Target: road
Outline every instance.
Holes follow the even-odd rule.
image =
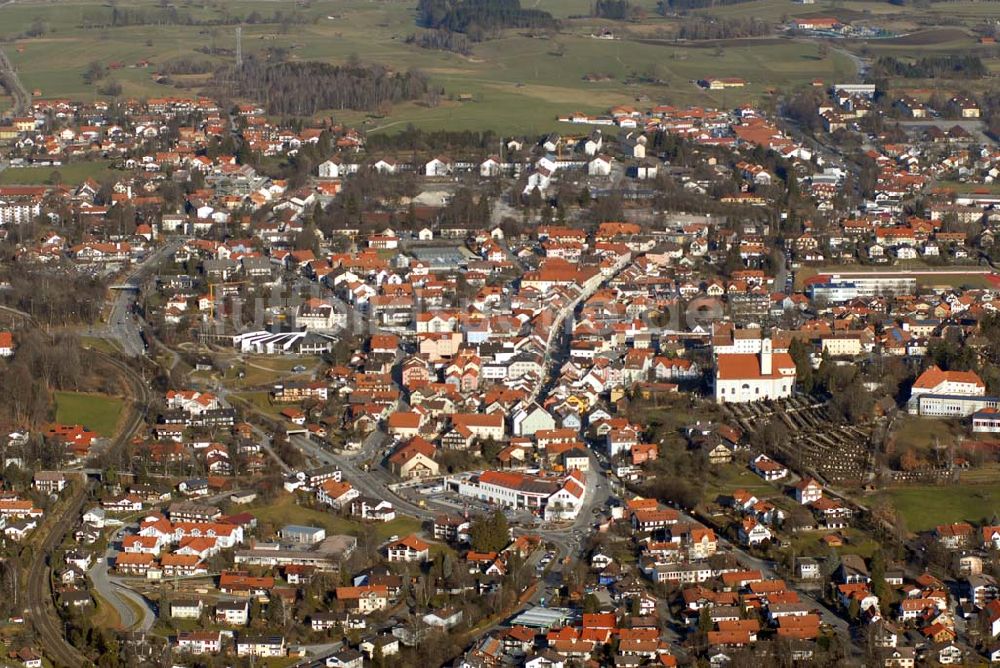
[[[10,113],[14,116],[26,116],[32,111],[31,96],[21,81],[12,63],[4,51],[0,48],[0,84],[11,96],[13,100],[13,105]],[[13,3],[3,3],[0,8],[7,5]]]
[[[131,273],[119,284],[131,289],[119,289],[113,302],[104,336],[117,340],[123,353],[129,357],[139,357],[146,354],[146,347],[141,336],[141,329],[139,321],[131,312],[137,294],[146,275],[155,269],[164,257],[175,252],[184,242],[179,238],[165,244],[150,254],[134,267]]]
[[[120,580],[111,576],[109,570],[116,552],[112,544],[120,541],[125,528],[121,527],[110,538],[105,555],[96,561],[87,573],[98,594],[114,608],[119,617],[122,630],[148,632],[156,622],[156,614],[151,605],[144,597],[129,588]],[[141,618],[137,618],[135,611],[136,606],[143,612]]]
[[[86,487],[80,484],[62,513],[49,528],[38,553],[30,568],[26,591],[28,603],[26,615],[38,635],[43,652],[53,665],[73,668],[90,664],[89,660],[66,640],[62,623],[56,608],[51,587],[51,558],[54,551],[60,546],[76,525],[88,496]],[[115,368],[122,377],[124,385],[128,386],[132,401],[128,403],[128,415],[121,429],[108,447],[113,450],[123,447],[143,425],[145,418],[145,409],[150,399],[150,391],[140,377],[125,363],[97,351],[92,351],[105,363]]]

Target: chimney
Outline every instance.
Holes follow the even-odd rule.
[[[772,342],[770,338],[763,338],[761,344],[761,351],[760,360],[761,374],[764,376],[768,376],[772,374]]]

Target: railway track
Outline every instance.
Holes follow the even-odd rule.
[[[12,63],[4,51],[0,48],[0,84],[11,96],[13,100],[12,112],[13,116],[24,116],[31,112],[31,97],[21,81]]]
[[[61,516],[50,529],[29,571],[27,593],[29,602],[27,613],[41,641],[43,652],[53,665],[71,668],[90,665],[91,661],[69,642],[65,635],[55,603],[51,583],[51,558],[54,551],[66,538],[76,524],[88,495],[89,484],[79,487]],[[114,368],[122,377],[130,395],[129,413],[123,426],[108,448],[114,450],[122,448],[144,424],[146,408],[150,399],[150,392],[146,384],[128,365],[104,353],[92,351],[106,364]]]

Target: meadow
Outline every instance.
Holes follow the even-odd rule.
[[[397,69],[417,68],[427,73],[444,94],[435,105],[412,102],[398,105],[383,117],[356,111],[323,115],[375,132],[399,129],[410,123],[429,129],[492,129],[500,133],[528,134],[567,129],[555,117],[577,111],[598,115],[618,103],[648,106],[658,103],[728,107],[749,103],[770,107],[775,95],[808,85],[816,78],[828,82],[856,79],[856,67],[848,51],[868,59],[884,55],[913,57],[932,52],[972,51],[986,57],[989,68],[1000,71],[994,47],[979,45],[969,29],[989,16],[985,5],[964,0],[918,9],[862,0],[823,0],[807,6],[784,0],[764,0],[707,8],[703,13],[721,18],[755,18],[779,23],[793,17],[834,15],[850,21],[877,22],[905,34],[900,38],[862,42],[837,39],[823,52],[813,40],[785,38],[732,40],[707,43],[673,41],[680,18],[659,16],[655,0],[635,1],[644,14],[641,21],[617,22],[590,17],[590,0],[525,0],[525,6],[546,10],[564,22],[558,35],[537,37],[508,30],[502,38],[475,44],[470,55],[426,49],[405,42],[415,31],[415,0],[317,0],[299,5],[254,1],[180,0],[178,10],[201,22],[246,17],[253,11],[268,17],[277,10],[298,12],[305,23],[243,25],[243,48],[245,55],[281,48],[293,59],[342,63],[353,57]],[[145,97],[196,93],[204,78],[191,77],[185,90],[156,82],[157,65],[179,57],[193,57],[220,66],[232,62],[232,55],[206,55],[199,48],[235,49],[235,25],[155,25],[85,28],[85,18],[111,9],[96,0],[26,0],[1,8],[0,37],[15,41],[7,50],[27,88],[46,97],[95,98],[98,86],[84,81],[83,73],[91,61],[117,66],[107,78],[121,84],[124,96]],[[740,77],[750,82],[744,89],[704,91],[694,83],[704,77]],[[155,8],[153,3],[122,0],[118,8]],[[40,23],[48,29],[42,37],[23,36]],[[960,24],[937,28],[928,25],[945,17]],[[596,39],[592,35],[610,29],[617,39]],[[989,82],[966,82],[975,90]],[[908,87],[924,85],[919,81],[906,81]]]
[[[410,122],[426,128],[477,129],[488,127],[500,132],[546,131],[558,128],[555,116],[575,111],[600,114],[615,104],[656,103],[724,105],[765,101],[773,90],[806,85],[813,79],[838,80],[851,78],[855,70],[848,56],[835,52],[821,58],[815,44],[788,40],[708,46],[668,41],[640,43],[630,39],[598,40],[589,34],[602,24],[626,32],[640,26],[587,19],[569,21],[562,32],[551,39],[533,38],[510,30],[503,38],[476,44],[470,56],[420,48],[405,41],[415,31],[413,2],[317,1],[304,10],[311,21],[285,29],[277,24],[243,26],[243,48],[246,55],[277,47],[288,49],[290,59],[342,62],[353,56],[394,68],[420,68],[445,90],[442,103],[433,107],[415,103],[400,104],[385,118],[372,118],[362,113],[337,113],[338,120],[386,131]],[[197,53],[196,48],[210,44],[230,49],[236,45],[234,27],[142,26],[107,28],[83,28],[83,16],[104,6],[90,0],[71,0],[57,4],[38,1],[4,7],[1,31],[9,37],[21,34],[39,19],[50,27],[43,37],[18,39],[8,51],[26,87],[46,97],[94,98],[99,87],[85,82],[82,74],[91,61],[122,65],[107,77],[121,84],[126,97],[179,95],[178,90],[155,82],[156,64],[187,55],[222,64],[225,58]],[[590,5],[578,0],[538,0],[537,6],[561,17],[588,14]],[[695,80],[710,76],[744,78],[750,83],[745,89],[709,92],[696,87]],[[268,16],[270,3],[226,2],[226,11],[234,16],[255,9]],[[221,10],[180,3],[203,19],[218,15]],[[670,21],[652,14],[641,26],[670,28]],[[585,74],[602,74],[600,81],[585,81]],[[152,63],[152,67],[136,67],[143,59]]]
[[[56,413],[55,419],[58,423],[71,425],[80,424],[102,436],[109,437],[113,435],[123,407],[123,401],[118,398],[100,394],[59,391],[55,393]]]
[[[964,521],[973,522],[987,520],[1000,510],[1000,482],[991,484],[964,484],[960,486],[938,486],[930,485],[901,487],[892,489],[886,493],[893,503],[898,513],[905,519],[907,529],[911,532],[927,531],[941,524]]]
[[[110,161],[89,161],[70,163],[54,167],[40,167],[12,168],[0,171],[0,185],[7,184],[19,184],[34,185],[52,183],[76,185],[90,178],[100,181],[113,175]]]

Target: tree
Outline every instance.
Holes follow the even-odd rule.
[[[106,76],[108,72],[108,68],[96,60],[89,63],[83,74],[84,81],[89,84],[95,83]]]
[[[585,597],[582,604],[583,614],[592,614],[597,613],[600,609],[600,602],[596,595],[592,593],[588,593]]]
[[[470,526],[470,539],[473,549],[480,552],[500,552],[510,541],[510,531],[507,519],[501,511],[497,510],[491,516],[478,519]]]
[[[885,578],[885,571],[886,569],[885,558],[882,550],[876,550],[873,554],[870,564],[870,574],[872,582],[872,590],[879,600],[879,606],[883,614],[887,614],[893,603],[893,593]]]

